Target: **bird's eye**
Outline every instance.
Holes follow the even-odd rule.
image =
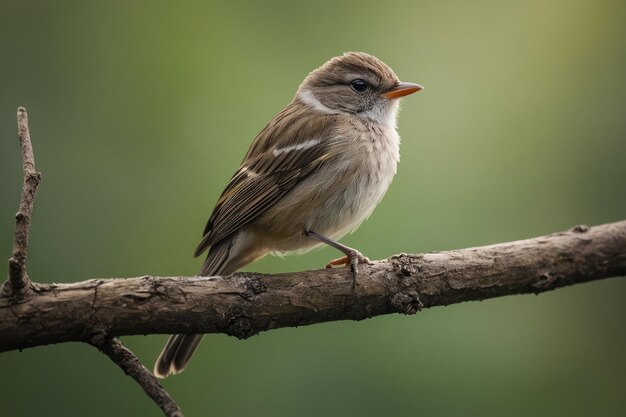
[[[356,79],[351,82],[352,87],[355,91],[360,92],[364,92],[368,87],[368,86],[367,82],[361,79]]]

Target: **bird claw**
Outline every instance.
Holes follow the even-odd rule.
[[[327,268],[341,267],[350,265],[352,269],[357,268],[357,265],[366,263],[372,265],[373,263],[369,258],[363,255],[359,252],[355,250],[350,256],[347,255],[340,258],[334,259],[328,262],[324,267]]]
[[[358,265],[367,263],[371,265],[372,263],[369,258],[365,256],[358,251],[352,248],[346,256],[336,259],[332,260],[326,264],[325,268],[330,268],[337,267],[346,266],[350,265],[353,277],[352,290],[355,290],[356,285],[356,281],[358,274]]]

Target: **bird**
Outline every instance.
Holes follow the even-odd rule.
[[[338,239],[357,228],[373,211],[389,187],[397,169],[400,141],[396,123],[400,98],[424,89],[418,84],[402,82],[389,66],[374,56],[361,52],[348,52],[333,58],[308,74],[297,90],[291,102],[270,121],[254,139],[241,164],[221,194],[206,225],[202,238],[194,253],[196,257],[209,250],[198,276],[228,275],[270,253],[301,253],[325,243],[346,255],[328,263],[327,267],[350,266],[353,274],[352,290],[355,288],[359,264],[371,262],[361,252],[340,243]],[[183,372],[204,335],[175,334],[170,337],[155,363],[154,375],[160,378]]]

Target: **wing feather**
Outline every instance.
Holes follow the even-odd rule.
[[[196,250],[195,256],[199,255],[211,246],[232,234],[267,210],[288,193],[301,181],[324,164],[334,153],[333,148],[326,145],[326,139],[331,135],[335,120],[331,115],[324,115],[319,118],[301,117],[304,109],[300,109],[294,103],[282,112],[258,135],[239,169],[233,176],[220,197],[206,226],[203,238]],[[280,130],[275,126],[280,119]],[[307,124],[307,120],[316,119]]]

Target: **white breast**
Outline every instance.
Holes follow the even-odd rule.
[[[321,215],[316,219],[319,224],[311,224],[311,228],[325,229],[328,234],[337,239],[349,232],[353,231],[371,214],[386,192],[394,177],[399,159],[399,136],[394,129],[381,128],[379,126],[367,133],[361,133],[346,153],[339,172],[335,177],[342,176],[341,189],[337,189],[337,197],[329,198]]]

